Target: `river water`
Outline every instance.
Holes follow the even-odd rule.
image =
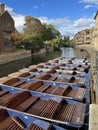
[[[28,57],[30,58],[25,58],[20,60],[14,61],[13,62],[1,65],[0,66],[0,77],[2,77],[6,76],[11,73],[18,71],[20,69],[27,67],[31,65],[37,64],[43,62],[47,62],[47,61],[61,56],[66,57],[71,57],[79,55],[81,56],[80,52],[79,54],[77,49],[76,51],[74,48],[61,48],[61,51],[57,51],[46,53],[48,54],[43,54],[38,56]]]

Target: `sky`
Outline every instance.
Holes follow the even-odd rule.
[[[63,37],[64,36],[70,36],[70,38],[73,38],[76,33],[84,29],[94,27],[94,17],[97,11],[98,7],[98,0],[0,0],[1,5],[2,4],[5,4],[5,10],[7,10],[13,18],[15,22],[15,26],[17,30],[21,33],[23,32],[23,26],[25,21],[24,20],[25,16],[31,16],[40,19],[40,20],[42,23],[51,24],[58,30],[59,30]]]

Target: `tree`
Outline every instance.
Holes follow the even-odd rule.
[[[73,46],[73,41],[72,39],[71,41],[69,36],[64,36],[64,38],[63,38],[61,46],[66,47],[73,47],[74,45]]]
[[[24,30],[24,34],[30,35],[34,34],[35,35],[41,35],[43,28],[43,26],[40,20],[31,16],[26,16],[25,19]]]
[[[39,36],[35,35],[27,35],[23,38],[25,39],[23,40],[21,45],[25,47],[25,49],[27,49],[28,51],[28,49],[32,51],[33,52],[31,53],[36,52],[40,50],[41,47],[42,49],[43,43]]]
[[[23,39],[23,35],[17,32],[13,33],[12,33],[10,37],[10,42],[11,42],[13,46],[18,47],[19,47]]]
[[[43,31],[42,36],[45,42],[45,40],[51,40],[55,38],[61,37],[61,35],[59,31],[55,29],[53,25],[49,24],[49,25],[44,24],[43,27],[44,28]]]

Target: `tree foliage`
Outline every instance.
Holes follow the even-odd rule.
[[[40,20],[36,18],[30,16],[26,16],[25,19],[24,30],[24,34],[26,34],[33,35],[31,34],[37,35],[41,35],[41,34],[43,30],[43,26]]]
[[[69,36],[64,36],[63,40],[62,41],[62,45],[60,46],[67,47],[71,47],[69,46],[73,47],[74,45],[72,39],[71,41]]]
[[[51,25],[48,25],[44,24],[43,27],[43,31],[42,36],[44,41],[47,40],[51,40],[55,38],[61,37],[61,35],[59,31],[54,28],[54,26],[50,24]]]
[[[43,47],[43,43],[39,36],[35,35],[28,35],[24,37],[24,40],[23,40],[21,45],[25,47],[25,49],[30,50],[33,52],[39,51],[39,49]]]
[[[10,41],[12,44],[13,45],[16,47],[18,47],[21,43],[23,39],[23,35],[17,32],[13,33],[12,33],[10,37]]]
[[[26,16],[25,19],[24,29],[24,33],[23,34],[17,33],[18,32],[12,34],[10,38],[12,44],[13,43],[16,47],[20,48],[21,47],[23,48],[32,50],[32,52],[38,51],[38,50],[44,46],[44,44],[49,45],[50,47],[50,45],[57,49],[60,49],[60,46],[68,46],[72,45],[72,42],[70,41],[70,37],[66,36],[64,36],[63,40],[60,33],[56,28],[55,30],[55,27],[53,25],[49,24],[50,25],[42,24],[40,20],[31,16]]]

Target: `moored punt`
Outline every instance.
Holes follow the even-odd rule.
[[[82,63],[80,64],[84,63],[83,64],[87,63],[90,64],[90,59],[86,58],[82,58],[74,57],[59,57],[58,59],[54,60],[55,63],[59,63],[61,61],[65,61],[71,63],[69,64],[76,62],[78,62],[79,64]],[[53,61],[52,60],[52,62],[53,62]]]
[[[21,72],[31,72],[35,73],[33,72],[38,73],[46,73],[55,74],[64,75],[69,76],[67,75],[72,76],[80,76],[85,77],[86,75],[89,71],[89,69],[85,69],[79,70],[76,68],[71,69],[69,68],[64,69],[63,67],[59,68],[25,68],[18,71]]]
[[[65,83],[71,85],[80,85],[85,87],[86,85],[86,78],[82,77],[74,76],[61,75],[55,74],[42,73],[32,72],[16,72],[11,74],[8,76],[13,77],[18,77],[23,78],[29,80],[44,80],[42,81],[46,80],[52,82],[58,82]]]
[[[39,68],[35,68],[37,69],[32,69],[28,71],[31,72],[35,73],[33,72],[44,73],[57,74],[62,75],[66,75],[69,76],[67,75],[72,76],[80,76],[85,77],[86,76],[86,72],[83,72],[75,70],[67,70],[57,69],[53,69]]]
[[[50,65],[62,65],[62,63],[65,67],[65,65],[68,66],[66,65],[73,66],[71,65],[78,66],[85,67],[89,68],[90,66],[90,60],[86,58],[57,58],[59,59],[52,61],[54,60],[50,61],[49,61],[45,64]]]
[[[61,65],[63,66],[56,65],[58,66],[45,65],[43,65],[36,68],[43,68],[50,69],[54,69],[58,70],[56,69],[65,70],[70,70],[77,71],[75,70],[82,72],[88,73],[89,72],[89,68],[76,66],[73,65],[69,66],[68,65],[66,66]],[[23,69],[21,70],[19,71],[21,71],[25,70]],[[30,70],[29,68],[28,70]],[[32,70],[33,70],[33,69],[32,68]]]
[[[8,89],[9,91],[10,92],[0,97],[0,105],[7,108],[14,109],[21,112],[26,113],[31,116],[33,117],[37,117],[37,118],[52,122],[53,123],[57,123],[64,126],[64,125],[67,126],[75,128],[78,128],[83,126],[84,122],[86,108],[86,104],[80,103],[79,102],[67,99],[60,98],[44,94],[38,93],[29,92],[16,89],[13,89],[5,87],[7,91]]]
[[[65,84],[52,82],[44,81],[36,81],[38,80],[33,81],[29,81],[23,80],[20,78],[14,78],[8,77],[7,79],[6,77],[6,81],[4,78],[4,83],[2,79],[2,82],[1,82],[4,87],[4,85],[7,86],[12,87],[19,88],[23,89],[37,92],[41,93],[45,93],[51,95],[58,96],[63,98],[67,98],[79,101],[85,101],[85,98],[86,90],[87,89],[76,86],[69,86]]]
[[[86,86],[86,78],[82,77],[72,76],[61,75],[55,74],[41,73],[34,73],[36,72],[32,73],[34,72],[30,73],[29,72],[21,73],[20,72],[18,73],[19,72],[15,73],[8,76],[15,77],[19,77],[29,80],[44,80],[42,81],[46,80],[52,82],[58,82],[65,83],[71,85],[79,85],[87,87]]]
[[[52,129],[59,130],[66,130],[58,126],[52,124],[45,121],[43,121],[39,119],[35,118],[21,112],[9,109],[4,107],[0,107],[0,129],[3,130],[25,130],[23,129],[30,130],[36,130],[34,129],[39,130],[54,130]]]
[[[68,63],[62,63],[64,62],[60,63],[48,63],[47,61],[47,63],[40,66],[35,66],[38,67],[50,67],[59,66],[63,66],[72,67],[72,66],[81,68],[85,68],[89,69],[90,67],[90,65],[86,64],[81,64],[77,63],[79,64],[75,63],[70,64]],[[34,66],[29,66],[31,68]]]

